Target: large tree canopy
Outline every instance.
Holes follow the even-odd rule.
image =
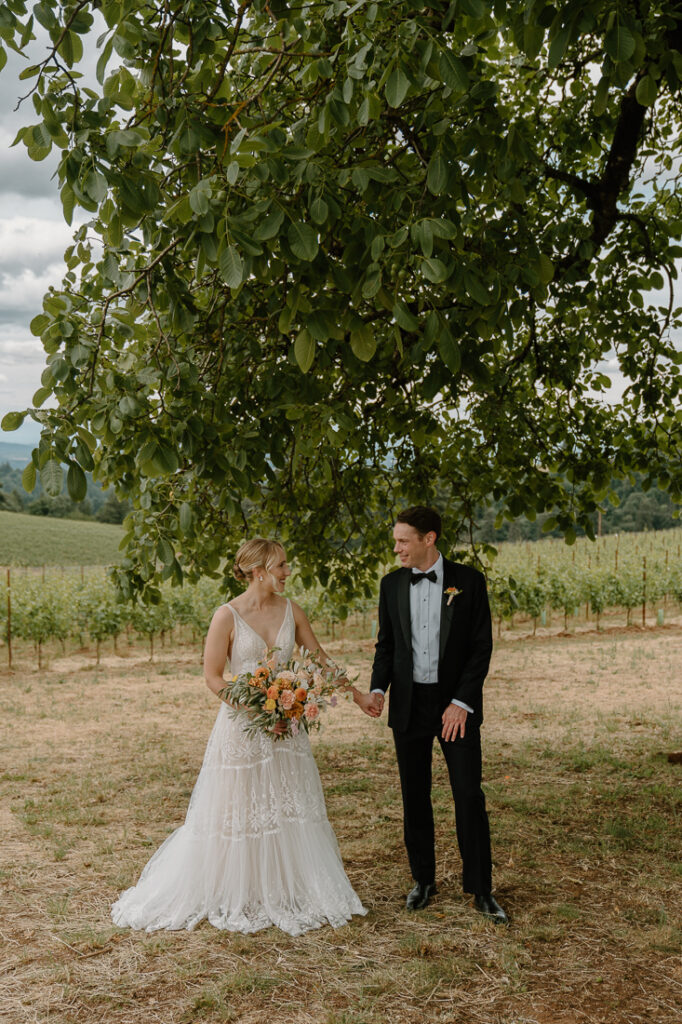
[[[401,503],[437,500],[447,511],[448,536],[469,528],[488,501],[501,502],[509,516],[550,510],[570,541],[575,523],[585,527],[613,477],[637,471],[682,498],[680,359],[672,337],[681,320],[672,292],[682,226],[679,176],[682,3],[584,0],[347,2],[86,0],[36,3],[5,0],[0,17],[0,37],[14,50],[28,45],[36,21],[51,40],[43,60],[23,73],[37,117],[18,134],[34,160],[60,148],[59,182],[66,219],[79,207],[92,215],[67,252],[64,286],[50,292],[32,326],[49,356],[32,415],[43,425],[42,440],[24,477],[29,486],[39,471],[46,491],[59,490],[64,465],[73,497],[84,492],[86,470],[132,501],[123,586],[151,581],[159,563],[166,577],[217,569],[221,558],[246,531],[277,532],[307,573],[348,592],[367,580],[385,554],[389,522]],[[605,359],[614,358],[629,384],[621,401],[599,401]],[[77,72],[84,50],[91,52],[98,37],[97,81]]]

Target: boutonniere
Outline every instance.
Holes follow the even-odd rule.
[[[462,590],[457,588],[453,586],[445,589],[443,594],[448,595],[447,606],[451,604],[454,598],[455,597],[462,593]]]

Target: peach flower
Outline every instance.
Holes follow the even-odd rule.
[[[293,691],[289,689],[284,689],[281,694],[281,700],[282,706],[286,711],[292,708],[296,700],[295,695]]]
[[[317,704],[313,703],[309,703],[305,708],[304,714],[307,720],[312,721],[317,720],[319,713],[319,708]]]
[[[279,694],[279,688],[275,685],[271,685],[267,690],[267,698],[272,700],[276,700]]]

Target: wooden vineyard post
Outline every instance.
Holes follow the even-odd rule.
[[[11,641],[12,637],[11,626],[11,571],[9,567],[7,569],[7,640],[8,662],[8,668],[12,671],[12,646]]]
[[[646,556],[643,556],[643,569],[642,573],[643,585],[642,617],[642,626],[645,627],[646,623],[646,584],[647,580],[646,561]]]

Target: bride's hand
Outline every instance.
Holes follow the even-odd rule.
[[[283,735],[287,732],[288,728],[288,723],[279,720],[273,728],[273,733],[277,735]]]

